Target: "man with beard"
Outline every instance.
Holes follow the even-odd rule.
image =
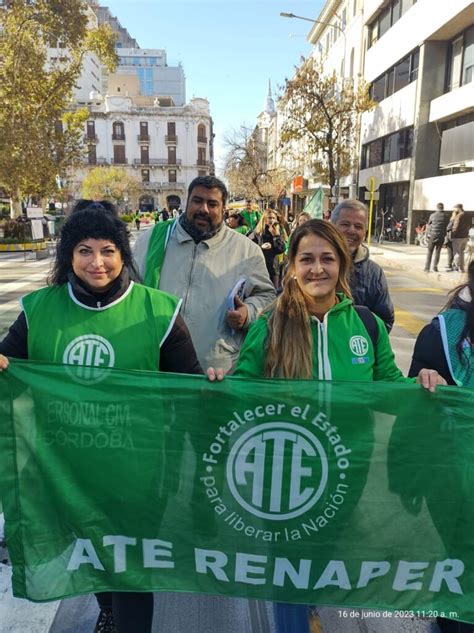
[[[360,200],[346,199],[337,205],[331,215],[331,222],[343,233],[350,251],[353,263],[353,267],[350,277],[350,287],[354,304],[367,307],[384,321],[388,332],[392,329],[394,321],[394,308],[389,293],[385,275],[381,267],[369,258],[369,248],[363,244],[367,230],[368,219],[367,207]]]
[[[236,360],[247,328],[264,308],[274,299],[275,291],[269,278],[261,249],[249,239],[226,226],[223,220],[228,191],[223,182],[213,176],[196,177],[189,186],[186,210],[177,220],[158,224],[137,239],[134,254],[141,275],[145,284],[178,296],[183,301],[181,313],[190,331],[199,361],[204,370],[210,367],[221,367],[227,372],[231,371]]]

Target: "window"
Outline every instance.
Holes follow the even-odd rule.
[[[114,122],[113,125],[113,130],[112,139],[115,140],[125,140],[124,125],[122,122]]]
[[[95,122],[93,121],[87,121],[87,139],[94,140],[95,140],[96,136],[95,131]]]
[[[141,155],[141,164],[149,164],[149,147],[147,146],[142,146],[140,147]]]
[[[170,146],[172,147],[168,147],[168,164],[172,165],[176,165],[176,147],[174,147]]]
[[[355,52],[354,48],[352,48],[350,56],[350,70],[349,75],[350,77],[354,77],[354,62]]]
[[[89,145],[88,148],[88,163],[92,165],[93,165],[97,164],[96,147],[95,145]]]
[[[466,31],[464,38],[464,56],[462,74],[462,84],[465,85],[473,80],[474,72],[474,26]]]
[[[197,138],[198,142],[207,143],[206,132],[206,128],[204,124],[200,124],[199,126],[198,124],[197,134]]]
[[[413,127],[409,127],[371,142],[363,146],[362,150],[361,167],[363,169],[370,167],[374,167],[382,164],[392,162],[411,157],[413,148]]]
[[[381,14],[379,17],[379,38],[383,36],[390,28],[391,24],[391,8],[389,5]]]
[[[203,148],[198,148],[198,159],[197,164],[202,166],[205,165],[206,165],[206,150]]]
[[[410,83],[410,56],[408,56],[400,62],[395,66],[394,91],[395,92],[402,88]]]
[[[168,175],[168,181],[171,183],[176,183],[177,181],[177,174],[176,170],[169,170]]]
[[[387,70],[383,75],[374,80],[370,89],[370,94],[371,98],[378,102],[390,96],[413,81],[417,79],[418,74],[419,56],[419,49],[417,49],[404,58],[392,67]]]
[[[369,33],[368,46],[369,48],[393,26],[403,15],[409,8],[415,4],[416,0],[391,0],[388,5],[382,10],[372,23],[368,24]]]
[[[474,73],[474,26],[472,26],[453,39],[450,45],[448,53],[448,62],[447,91],[453,90],[473,81]]]
[[[142,182],[147,183],[151,182],[150,181],[150,173],[149,169],[142,169],[141,172]]]
[[[148,130],[148,123],[146,122],[140,122],[140,140],[147,140],[149,139]]]
[[[450,67],[450,76],[449,91],[454,90],[460,86],[461,76],[462,57],[463,49],[463,35],[452,42],[451,48]]]
[[[114,148],[114,164],[126,164],[125,151],[125,146],[123,145],[114,145],[113,150]]]

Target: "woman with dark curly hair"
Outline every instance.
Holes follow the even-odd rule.
[[[0,371],[8,367],[8,357],[47,361],[68,364],[72,361],[67,353],[68,347],[89,337],[89,345],[76,345],[75,363],[92,369],[104,362],[100,340],[113,352],[112,366],[121,369],[158,370],[183,373],[202,373],[187,327],[178,313],[181,301],[165,292],[140,285],[133,261],[126,226],[118,217],[113,206],[80,201],[63,226],[57,248],[56,258],[46,287],[26,295],[21,301],[23,310],[0,345]],[[122,633],[147,633],[151,631],[153,611],[153,593],[112,592],[96,594],[101,610],[95,630],[97,633],[117,632]]]

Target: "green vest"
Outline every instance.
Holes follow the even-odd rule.
[[[147,286],[153,288],[159,288],[160,276],[168,241],[175,227],[176,220],[169,220],[157,224],[153,227],[152,232],[148,246],[143,283]]]
[[[172,295],[131,282],[126,292],[116,301],[102,308],[91,308],[83,305],[74,297],[70,284],[47,287],[31,293],[22,298],[22,304],[28,324],[28,354],[30,360],[40,360],[76,366],[77,377],[87,380],[97,378],[110,368],[150,370],[156,371],[159,367],[160,347],[171,329],[179,310],[181,302]]]
[[[457,347],[457,343],[463,331],[466,320],[466,312],[458,309],[450,309],[437,316],[440,326],[440,332],[446,359],[452,376],[457,386],[474,388],[474,364],[473,343],[466,338],[463,342],[463,356],[464,362],[461,362]]]

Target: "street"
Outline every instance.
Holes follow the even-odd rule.
[[[196,595],[163,593],[155,595],[155,608],[154,631],[161,633],[184,633],[190,630],[200,633],[232,633],[236,631],[254,633],[271,633],[275,632],[272,603]],[[406,266],[397,266],[392,260],[385,268],[393,301],[396,307],[396,323],[390,336],[399,367],[406,373],[410,364],[411,354],[417,333],[445,304],[449,284],[440,285],[440,281],[416,270],[406,270]],[[25,631],[29,633],[90,633],[93,629],[98,612],[94,596],[86,596],[65,600],[60,603],[37,604],[13,599],[9,591],[10,567],[1,564],[4,554],[0,550],[0,633],[17,633]],[[43,285],[52,257],[39,261],[24,260],[23,255],[3,254],[0,258],[0,334],[2,338],[19,312],[18,299],[24,294]],[[335,609],[322,609],[321,614],[322,630],[334,633],[395,633],[399,631],[427,633],[438,631],[433,621],[403,619],[384,619],[359,616],[347,619],[340,618]],[[384,255],[377,258],[382,264]]]

